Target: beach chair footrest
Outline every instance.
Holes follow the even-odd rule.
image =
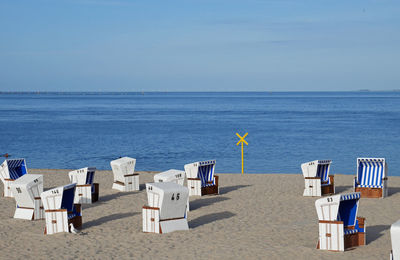
[[[379,198],[383,197],[383,189],[379,188],[360,187],[356,187],[355,190],[355,192],[360,192],[362,198]]]

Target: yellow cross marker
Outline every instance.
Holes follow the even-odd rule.
[[[247,141],[243,139],[249,134],[247,133],[246,132],[243,136],[243,137],[238,134],[237,132],[236,134],[240,139],[237,143],[237,147],[241,142],[241,149],[242,165],[242,174],[244,174],[244,161],[243,152],[244,142],[247,146],[248,145]]]

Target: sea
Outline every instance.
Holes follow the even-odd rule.
[[[162,171],[170,169],[183,169],[184,165],[191,162],[216,159],[216,173],[240,173],[242,168],[242,151],[239,137],[247,133],[243,150],[244,174],[260,173],[267,174],[278,173],[301,174],[301,163],[316,160],[332,159],[331,173],[349,174],[354,175],[356,171],[356,158],[361,157],[386,158],[389,175],[400,175],[400,92],[381,92],[360,91],[356,92],[148,92],[87,93],[0,93],[0,155],[8,153],[11,158],[25,158],[29,168],[72,169],[90,166],[110,170],[110,161],[125,156],[136,158],[136,171]]]

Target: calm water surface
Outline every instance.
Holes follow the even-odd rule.
[[[318,159],[333,159],[331,173],[355,174],[356,157],[385,157],[388,162],[390,175],[400,175],[400,158],[400,92],[335,92],[250,93],[106,93],[94,94],[90,93],[0,94],[0,154],[8,153],[15,157],[25,157],[29,168],[75,168],[94,166],[100,169],[110,169],[109,161],[124,155],[137,158],[136,170],[166,170],[171,168],[182,169],[185,163],[201,160],[217,159],[216,172],[241,172],[240,151],[235,133],[250,133],[246,139],[250,145],[245,147],[245,173],[300,173],[300,163]]]

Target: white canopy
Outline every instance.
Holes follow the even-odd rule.
[[[185,175],[185,171],[178,170],[174,169],[170,169],[170,170],[159,173],[154,175],[154,182],[173,182],[182,185],[184,184]]]
[[[126,175],[133,174],[135,169],[136,159],[128,157],[124,157],[117,159],[110,162],[111,167],[114,175],[114,181],[117,181],[124,182],[124,176]]]
[[[400,260],[400,220],[398,220],[398,221],[392,224],[390,230],[392,247],[393,255],[393,260]]]
[[[160,219],[166,219],[181,218],[185,216],[187,203],[189,192],[187,187],[171,182],[161,182],[157,183],[146,183],[146,188],[148,200],[148,205],[151,207],[155,207],[160,209]]]
[[[69,176],[71,183],[77,183],[77,185],[93,184],[94,176],[96,169],[95,167],[85,167],[87,168],[83,168],[79,169],[69,172]]]
[[[43,205],[45,210],[52,210],[65,208],[69,211],[73,210],[74,195],[75,193],[76,183],[72,183],[67,185],[58,187],[41,193],[41,197]]]
[[[359,191],[352,193],[327,197],[316,200],[315,205],[319,220],[334,221],[343,221],[345,226],[350,226],[355,225],[358,210],[358,206],[360,195]]]
[[[316,160],[312,161],[301,164],[302,171],[304,177],[321,177],[325,180],[327,179],[329,175],[330,165],[332,161],[330,160]]]
[[[41,193],[43,192],[43,175],[35,174],[26,174],[11,183],[10,187],[15,198],[17,206],[20,207],[34,208],[34,202],[35,198],[39,198]]]

